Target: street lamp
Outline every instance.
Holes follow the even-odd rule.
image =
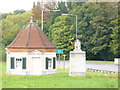
[[[65,71],[65,59],[66,55],[62,55],[64,56],[63,68]]]
[[[45,11],[59,11],[61,10],[43,10],[42,8],[42,13],[41,17],[42,15],[41,22],[42,20],[41,24],[41,28],[43,31],[43,20],[44,16],[43,18],[44,14],[43,16],[44,12]]]
[[[78,30],[77,25],[77,15],[73,14],[61,14],[64,15],[76,16],[76,40],[77,38],[77,34]]]

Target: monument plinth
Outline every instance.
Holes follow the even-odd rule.
[[[81,48],[81,42],[77,39],[75,42],[75,47],[73,51],[70,51],[70,63],[69,67],[70,71],[69,72],[69,76],[82,76],[86,75],[86,56],[85,51],[82,51]]]

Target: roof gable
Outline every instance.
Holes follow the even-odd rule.
[[[33,22],[31,23],[30,23],[18,33],[18,34],[11,44],[8,45],[7,48],[33,48],[34,49],[38,48],[49,49],[47,48],[51,49],[55,49],[56,47],[49,41],[47,37],[41,29]]]

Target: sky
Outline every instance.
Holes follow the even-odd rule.
[[[24,10],[31,10],[31,8],[33,7],[33,2],[37,2],[38,0],[2,0],[0,1],[0,13],[9,13],[9,12],[12,12],[15,11],[16,9],[20,9],[21,10],[21,9],[24,9]],[[39,0],[40,1],[40,0]]]
[[[21,9],[26,10],[31,10],[33,6],[33,2],[42,1],[42,0],[1,0],[0,3],[0,13],[7,13],[12,12],[18,9],[21,10]],[[67,1],[65,0],[43,0],[45,1]],[[120,1],[118,0],[107,0],[108,1]],[[83,0],[76,0],[79,1],[85,1]],[[74,0],[68,0],[71,1],[76,1]],[[107,1],[105,0],[103,0],[103,1]]]
[[[33,6],[33,2],[42,1],[51,1],[49,2],[54,1],[60,1],[58,0],[1,0],[0,3],[0,13],[7,13],[12,12],[18,9],[21,10],[21,9],[26,10],[31,10]]]

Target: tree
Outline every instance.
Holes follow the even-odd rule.
[[[114,3],[92,2],[87,2],[83,3],[79,2],[80,3],[74,2],[70,2],[69,4],[68,2],[66,6],[65,4],[62,6],[65,6],[67,11],[67,13],[72,14],[78,15],[78,39],[80,39],[82,46],[82,50],[86,51],[87,55],[87,59],[107,60],[113,60],[114,58],[113,51],[112,53],[110,43],[112,42],[111,37],[112,31],[114,27],[113,26],[110,22],[116,19],[117,14],[117,10],[118,6]],[[59,16],[61,14],[57,12],[54,12],[52,16],[46,23],[46,25],[44,25],[46,35],[50,37],[48,38],[53,41],[53,42],[57,47],[58,48],[66,48],[66,47],[64,47],[67,42],[66,43],[63,39],[69,40],[69,36],[73,37],[74,39],[70,42],[74,43],[75,37],[75,25],[76,25],[75,21],[75,17],[69,16],[66,17],[71,19],[63,19],[64,16]],[[72,30],[74,31],[72,35],[68,35],[66,39],[64,36],[61,36],[65,34],[60,34],[68,31],[65,30]],[[59,3],[59,8],[58,9],[62,10],[63,7],[60,6],[61,5],[64,3]],[[69,53],[70,50],[73,50],[67,47],[66,52],[67,53]],[[71,44],[71,48],[75,47],[73,45],[75,44]],[[67,22],[67,24],[65,23],[63,22]],[[62,40],[61,42],[59,41]],[[59,17],[59,19],[57,18]]]
[[[1,13],[0,16],[0,20],[4,19],[9,15],[14,15],[14,13]]]
[[[22,9],[20,10],[15,10],[14,13],[17,14],[21,14],[26,12],[26,11]]]
[[[104,60],[113,60],[114,58],[114,56],[110,49],[109,44],[110,46],[111,40],[111,34],[112,32],[110,27],[111,27],[109,23],[116,18],[117,15],[116,10],[118,8],[113,7],[116,6],[116,3],[99,3],[98,9],[96,13],[99,14],[93,18],[90,22],[93,28],[96,30],[94,34],[93,33],[93,38],[91,42],[92,44],[93,42],[94,46],[91,50],[94,54],[95,55],[101,59]]]
[[[56,4],[55,2],[51,2],[43,3],[45,2],[41,3],[43,2],[37,2],[37,6],[34,2],[33,5],[32,11],[33,15],[33,19],[36,21],[41,21],[41,16],[42,10],[44,10],[43,14],[44,12],[44,21],[48,20],[49,17],[50,19],[51,15],[51,11],[48,10],[53,10],[55,8]],[[46,13],[46,11],[47,11],[47,12]]]
[[[57,9],[61,11],[63,13],[67,13],[68,11],[67,10],[67,6],[65,2],[58,2]]]
[[[9,15],[4,19],[2,21],[2,34],[3,32],[2,37],[3,40],[2,41],[5,46],[7,46],[14,38],[22,27],[26,25],[29,21],[29,19],[31,16],[31,12],[26,12],[22,14],[19,14]]]
[[[56,18],[54,24],[51,26],[50,27],[49,31],[52,31],[51,35],[52,41],[55,46],[57,46],[57,49],[63,49],[65,55],[66,53],[68,58],[70,56],[68,55],[71,49],[72,51],[74,47],[75,34],[75,30],[72,24],[73,18],[72,16],[72,18],[68,16],[60,16]],[[67,22],[68,21],[70,22]]]
[[[113,51],[116,58],[120,58],[120,27],[118,23],[120,22],[120,18],[117,19],[112,21],[111,22],[112,26],[113,25],[111,37],[112,38],[112,42],[110,44],[111,50]]]
[[[37,4],[36,6],[34,1],[32,10],[33,18],[35,21],[40,20],[41,20],[41,17],[42,7],[40,3],[41,2],[37,2]]]
[[[0,31],[0,35],[2,35],[2,47],[1,49],[2,49],[0,52],[1,54],[2,52],[2,59],[5,60],[6,55],[5,51],[5,47],[12,42],[15,37],[21,29],[21,28],[27,24],[28,23],[31,16],[31,12],[24,12],[26,13],[18,14],[13,14],[15,13],[11,14],[7,14],[7,16],[6,17],[2,19],[2,34],[1,33]]]

